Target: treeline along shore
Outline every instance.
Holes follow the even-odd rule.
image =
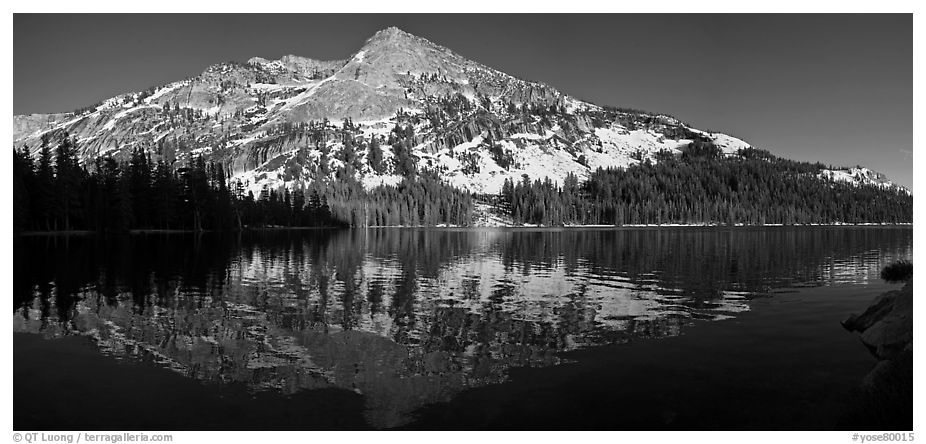
[[[14,232],[77,231],[115,233],[137,230],[180,231],[226,231],[288,227],[471,226],[480,222],[476,202],[489,202],[487,209],[510,226],[766,225],[912,224],[912,194],[900,187],[842,181],[823,175],[824,165],[777,158],[767,151],[749,148],[727,156],[709,142],[692,143],[683,153],[660,152],[654,161],[646,159],[627,168],[597,169],[584,180],[570,173],[561,184],[549,180],[524,176],[518,181],[506,180],[499,195],[477,195],[446,185],[436,171],[418,169],[410,151],[392,160],[405,166],[399,184],[365,188],[349,164],[331,175],[294,188],[264,189],[256,196],[231,177],[221,163],[207,162],[203,157],[189,156],[187,161],[169,164],[137,148],[126,160],[103,156],[84,163],[78,161],[76,142],[67,136],[53,148],[44,140],[35,157],[27,146],[14,151]]]

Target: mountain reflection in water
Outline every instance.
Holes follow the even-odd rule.
[[[446,401],[467,388],[503,382],[510,367],[557,365],[559,351],[673,335],[697,320],[724,320],[749,309],[750,298],[767,295],[772,288],[865,283],[875,279],[882,263],[913,254],[911,228],[772,228],[756,229],[522,230],[450,230],[286,231],[231,235],[209,234],[135,235],[112,239],[94,237],[24,237],[15,239],[14,331],[37,333],[50,337],[79,334],[93,338],[102,352],[120,358],[152,362],[206,383],[243,383],[255,390],[278,390],[285,394],[326,387],[348,389],[364,395],[367,419],[374,427],[395,427],[410,421],[415,410],[430,403]]]

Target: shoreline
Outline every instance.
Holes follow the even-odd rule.
[[[552,226],[533,224],[511,225],[481,225],[465,226],[441,224],[432,226],[424,225],[411,226],[407,225],[373,225],[365,227],[353,227],[348,229],[383,228],[461,228],[465,229],[476,228],[514,228],[537,229],[577,229],[594,228],[599,229],[646,228],[755,228],[778,227],[835,227],[839,226],[854,227],[890,227],[913,226],[913,223],[887,223],[868,222],[859,224],[841,223],[819,224],[771,224],[755,225],[742,223],[733,225],[721,224],[627,224],[621,225],[599,224],[568,224],[560,226]]]
[[[614,225],[575,225],[551,226],[527,224],[523,225],[483,225],[465,226],[440,224],[432,226],[424,225],[413,226],[405,225],[390,225],[386,226],[376,225],[364,227],[271,227],[253,228],[237,231],[162,229],[140,229],[117,233],[105,233],[87,230],[31,231],[13,233],[14,237],[45,236],[79,236],[94,235],[109,236],[159,234],[234,233],[285,231],[343,230],[388,229],[526,229],[559,230],[582,229],[632,229],[647,228],[651,229],[664,228],[786,228],[829,227],[912,227],[913,223],[869,223],[854,224],[843,223],[821,224],[794,224],[790,225],[780,224],[749,225],[745,224],[728,225],[724,224],[627,224],[618,226]]]
[[[122,232],[101,232],[90,230],[26,231],[14,233],[14,236],[82,236],[89,235],[116,236],[146,234],[175,234],[230,233],[240,233],[270,231],[311,230],[338,230],[344,227],[262,227],[260,228],[248,228],[240,231],[204,230],[199,231],[187,229],[135,229]]]

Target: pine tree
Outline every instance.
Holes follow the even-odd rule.
[[[83,172],[79,165],[73,143],[67,134],[56,149],[54,189],[56,198],[56,222],[61,221],[64,229],[69,231],[72,227],[72,221],[79,217],[81,208],[80,191]]]
[[[380,146],[379,137],[372,137],[368,147],[368,158],[367,156],[368,163],[373,171],[378,174],[383,174],[385,169],[383,163],[383,153]]]

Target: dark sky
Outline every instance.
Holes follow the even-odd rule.
[[[14,15],[14,113],[69,111],[124,92],[134,91],[196,75],[212,63],[228,60],[244,61],[253,56],[272,58],[292,54],[322,59],[347,58],[376,30],[393,25],[447,47],[464,56],[513,75],[550,84],[564,92],[589,101],[671,114],[697,128],[724,131],[784,157],[850,166],[860,164],[883,172],[900,184],[912,188],[913,15],[418,15],[280,15],[258,14],[236,15]]]

